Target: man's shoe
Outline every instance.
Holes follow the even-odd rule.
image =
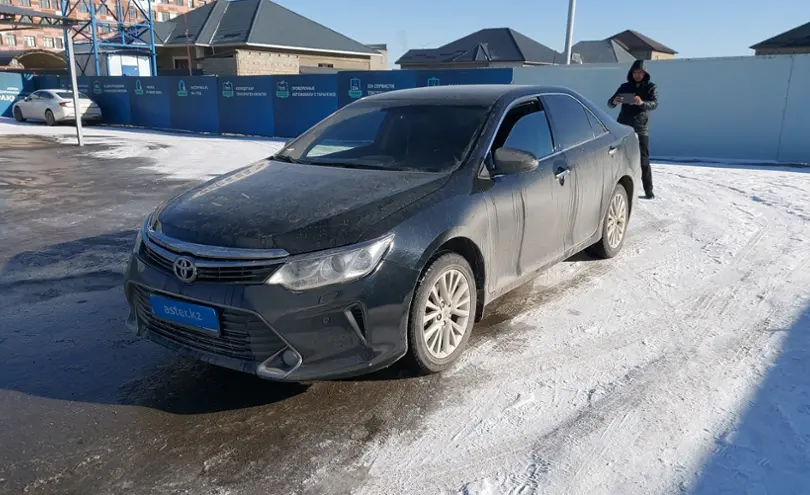
[[[646,194],[646,199],[650,200],[655,198],[654,194],[651,192],[647,193]]]

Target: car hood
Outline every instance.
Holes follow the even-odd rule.
[[[434,192],[447,181],[449,174],[358,169],[283,163],[267,159],[224,175],[190,190],[169,201],[158,212],[154,228],[171,237],[183,241],[213,246],[258,249],[283,249],[292,254],[315,251],[360,242],[362,233],[385,217]]]

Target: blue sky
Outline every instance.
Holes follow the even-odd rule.
[[[388,43],[391,63],[408,49],[436,47],[480,29],[491,27],[510,27],[558,51],[563,51],[568,0],[341,0],[273,0],[280,4],[363,43]],[[626,29],[634,29],[678,51],[680,58],[750,55],[749,46],[786,30],[810,21],[810,0],[636,0],[627,2],[606,0],[578,0],[573,40],[603,39]]]

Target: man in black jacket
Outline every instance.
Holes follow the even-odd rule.
[[[621,109],[617,121],[622,124],[633,127],[638,136],[640,148],[642,176],[643,185],[647,199],[654,199],[652,176],[649,157],[648,112],[657,108],[658,104],[657,88],[655,84],[650,81],[650,75],[645,71],[643,60],[636,60],[627,75],[627,82],[620,86],[608,102],[609,108],[614,108],[621,103]],[[631,101],[622,101],[621,94],[634,94],[635,98]]]

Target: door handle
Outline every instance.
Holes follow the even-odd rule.
[[[555,176],[558,181],[560,181],[564,179],[569,175],[570,175],[570,169],[568,168],[558,168],[555,173]]]
[[[617,152],[618,148],[617,146],[610,146],[608,152],[609,155],[612,156]]]

